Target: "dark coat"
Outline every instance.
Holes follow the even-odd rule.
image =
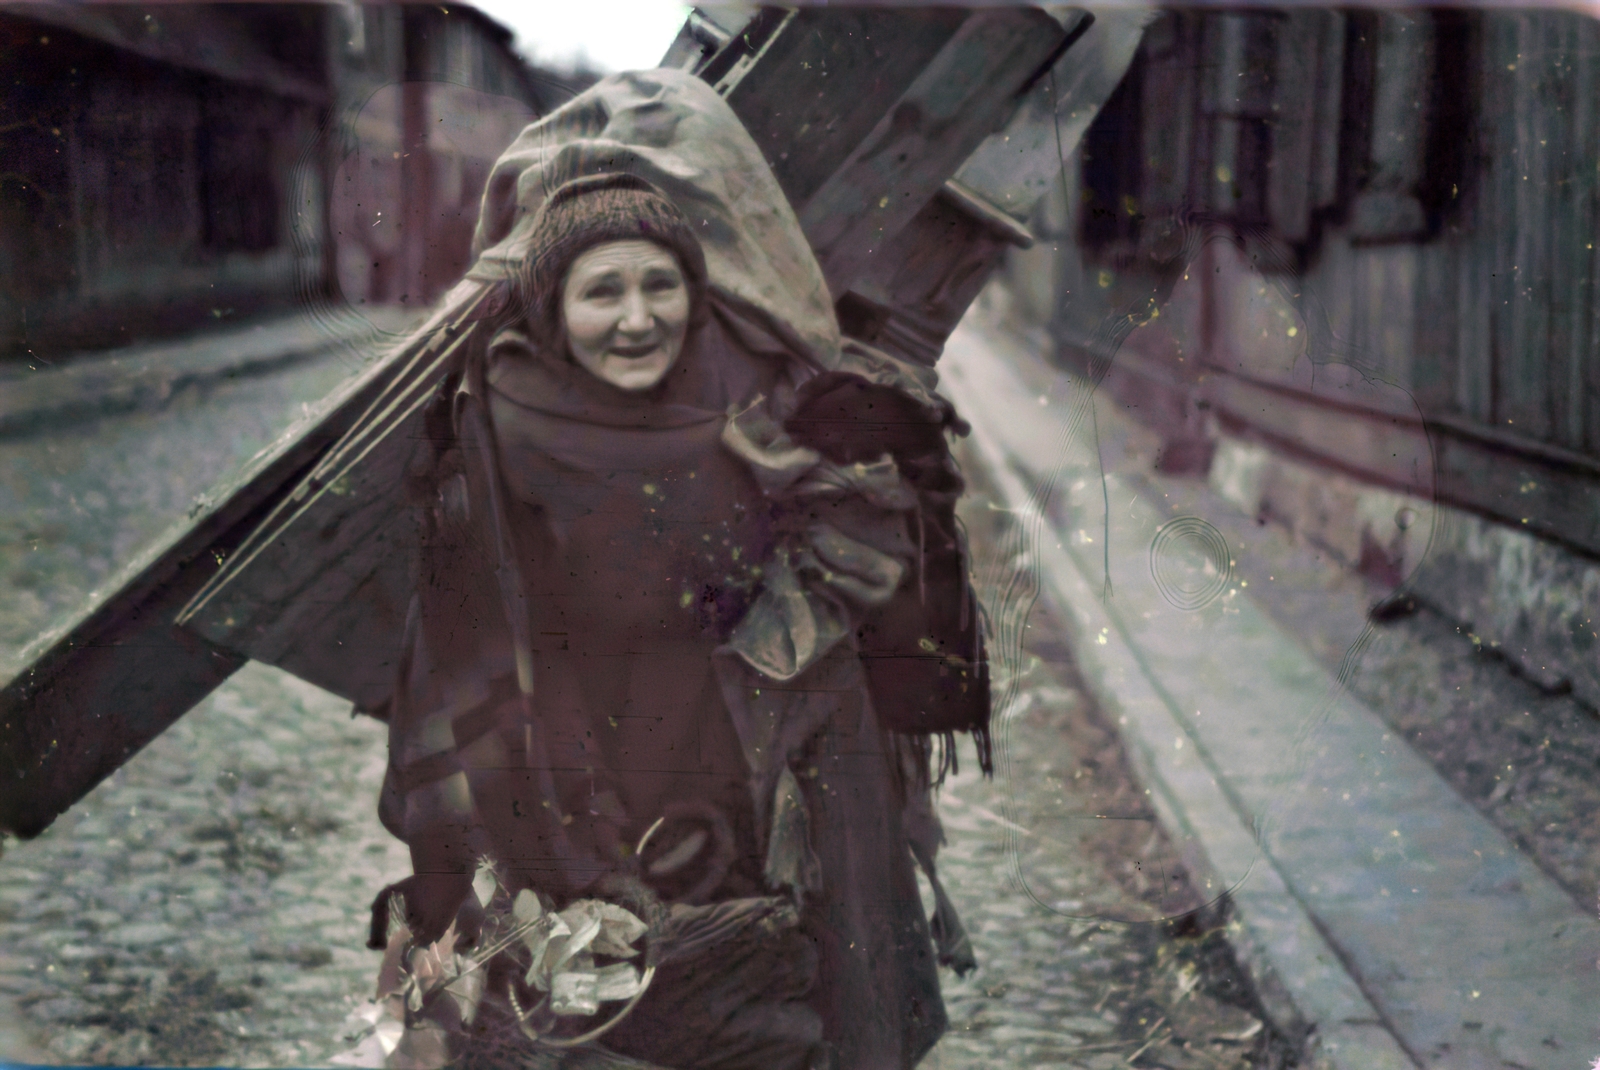
[[[603,893],[612,874],[640,873],[664,900],[692,904],[781,896],[798,906],[798,925],[779,936],[668,969],[608,1044],[669,1066],[732,1067],[808,1066],[824,1040],[846,1068],[895,1070],[915,1064],[945,1028],[935,960],[959,958],[960,927],[941,896],[937,952],[913,871],[913,851],[930,866],[940,836],[928,800],[927,742],[888,730],[876,710],[861,652],[879,632],[928,633],[928,605],[971,610],[950,506],[961,487],[944,442],[955,416],[934,392],[932,375],[854,343],[841,346],[810,254],[759,155],[715,93],[686,76],[657,72],[597,86],[598,117],[558,113],[524,135],[506,156],[520,161],[519,206],[536,158],[571,168],[573,146],[611,145],[631,101],[652,125],[631,164],[662,185],[660,156],[700,124],[720,139],[702,155],[739,158],[762,172],[743,184],[778,199],[760,225],[791,244],[706,233],[712,311],[665,382],[646,396],[629,396],[536,346],[515,325],[466,358],[432,408],[412,481],[423,544],[398,683],[390,711],[391,759],[379,813],[411,847],[416,876],[401,884],[414,934],[431,940],[454,918],[470,929],[472,873],[483,856],[495,859],[507,888],[531,887],[558,902]],[[514,249],[520,217],[485,199],[489,240]],[[710,203],[727,205],[726,177],[688,185]],[[891,422],[829,418],[844,397],[854,413],[893,412]],[[668,821],[641,859],[632,850],[658,817]],[[978,651],[949,660],[963,680]],[[749,188],[730,217],[750,218]],[[733,259],[746,275],[724,286]],[[696,203],[673,197],[693,220]]]
[[[592,894],[603,876],[628,869],[630,849],[657,817],[683,817],[688,835],[701,815],[722,826],[685,882],[656,881],[663,898],[700,903],[781,893],[796,898],[816,975],[796,996],[817,1014],[815,1030],[847,1057],[844,1066],[899,1068],[919,1059],[944,1027],[932,944],[914,874],[906,809],[926,814],[926,755],[878,723],[855,636],[873,603],[882,604],[914,574],[918,550],[908,526],[916,497],[888,468],[839,467],[823,459],[788,472],[781,463],[805,452],[791,441],[743,437],[739,448],[774,461],[763,473],[817,487],[767,492],[748,459],[729,447],[730,428],[770,421],[770,399],[794,393],[772,362],[741,348],[715,317],[690,342],[665,391],[640,405],[570,364],[544,359],[507,331],[434,419],[451,423],[418,486],[432,490],[419,508],[424,548],[391,723],[391,762],[382,809],[386,824],[411,846],[416,877],[404,890],[423,938],[437,934],[462,905],[479,858],[493,857],[509,889],[531,887],[561,901]],[[712,1058],[681,1064],[680,1009],[646,1001],[617,1040],[670,1065],[746,1065]],[[509,606],[522,615],[531,689],[522,689]]]

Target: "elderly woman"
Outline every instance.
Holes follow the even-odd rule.
[[[862,656],[864,648],[975,636],[975,620],[939,628],[927,590],[961,564],[947,509],[960,487],[943,441],[954,416],[920,375],[865,347],[838,344],[816,267],[770,174],[719,98],[688,76],[655,72],[609,80],[519,139],[491,179],[483,223],[518,296],[489,345],[470,355],[429,413],[429,444],[413,474],[424,547],[390,722],[392,759],[379,812],[411,848],[415,872],[375,903],[374,943],[385,942],[392,892],[404,903],[407,938],[422,946],[451,932],[470,945],[484,915],[472,877],[490,859],[503,903],[527,889],[550,911],[582,899],[661,903],[658,916],[700,929],[602,1038],[605,1050],[661,1066],[693,1068],[912,1067],[944,1029],[935,960],[966,964],[958,923],[943,896],[930,933],[913,870],[914,854],[930,876],[939,833],[928,805],[928,740],[889,718]],[[526,962],[509,955],[489,975],[480,1033],[507,1007],[522,1015]],[[745,167],[743,198],[683,161],[696,157]],[[964,695],[979,652],[968,648],[939,662]]]

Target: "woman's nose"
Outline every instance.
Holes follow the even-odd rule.
[[[650,331],[653,326],[653,319],[641,288],[629,288],[624,297],[622,316],[618,326],[621,331],[630,334],[641,334]]]

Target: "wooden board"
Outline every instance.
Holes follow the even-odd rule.
[[[0,690],[0,829],[30,838],[204,697],[249,658],[249,651],[215,642],[204,630],[178,625],[182,611],[207,590],[274,515],[282,516],[297,487],[308,487],[327,466],[329,455],[392,389],[403,368],[430,352],[437,331],[422,330],[319,407],[317,415],[298,432],[265,451],[231,482],[213,489],[192,516],[194,525],[149,550],[104,588],[110,593],[43,643],[40,653]],[[315,542],[299,551],[305,560],[314,560]]]

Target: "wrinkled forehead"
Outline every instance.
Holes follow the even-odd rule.
[[[628,275],[640,275],[653,270],[670,270],[682,277],[683,269],[676,253],[662,244],[646,239],[623,239],[599,242],[580,252],[568,267],[564,281],[613,273]]]

